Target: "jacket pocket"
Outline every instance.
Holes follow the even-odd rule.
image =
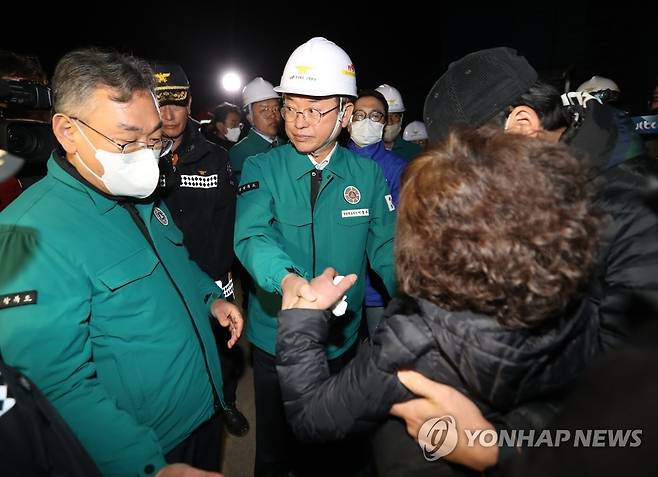
[[[338,224],[345,227],[355,227],[359,226],[368,225],[370,221],[370,217],[347,217],[338,219]]]
[[[152,274],[158,264],[158,260],[154,253],[148,248],[143,248],[121,259],[117,262],[105,268],[98,273],[99,280],[112,292],[122,287]]]
[[[109,380],[104,384],[110,388],[112,394],[116,397],[119,407],[127,411],[141,422],[147,422],[150,416],[149,410],[145,405],[146,400],[144,391],[145,383],[141,371],[142,367],[139,358],[135,353],[129,352],[119,352],[108,357],[108,365],[106,369],[110,374],[102,378]]]

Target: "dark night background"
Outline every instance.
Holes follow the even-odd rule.
[[[643,113],[658,72],[658,18],[654,1],[617,3],[609,7],[602,3],[557,2],[533,5],[530,1],[518,7],[462,2],[458,4],[410,2],[387,3],[273,2],[268,5],[242,1],[220,2],[163,1],[153,4],[106,2],[37,4],[31,1],[1,6],[3,24],[14,33],[3,32],[2,47],[19,52],[36,55],[50,76],[59,57],[73,48],[87,46],[113,47],[149,59],[168,59],[182,64],[191,81],[194,115],[198,117],[223,99],[240,101],[220,91],[217,78],[220,71],[232,66],[241,73],[244,83],[260,74],[277,86],[285,61],[295,48],[313,36],[325,36],[345,49],[356,66],[358,87],[374,87],[386,82],[400,89],[407,107],[405,122],[420,118],[425,95],[450,62],[471,51],[494,46],[509,46],[518,49],[540,72],[556,78],[568,69],[573,89],[594,74],[610,77],[620,85],[623,101],[634,114]]]

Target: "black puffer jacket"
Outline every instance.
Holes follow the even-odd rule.
[[[330,316],[328,312],[298,309],[280,311],[277,350],[277,367],[286,413],[296,435],[306,441],[322,441],[342,438],[353,431],[386,418],[392,404],[409,399],[411,395],[397,380],[396,371],[403,368],[415,369],[434,380],[454,387],[473,399],[486,418],[494,422],[522,405],[527,413],[532,413],[531,403],[552,399],[564,392],[585,368],[599,350],[599,327],[592,304],[584,300],[540,330],[508,330],[489,317],[466,312],[448,312],[425,300],[415,300],[407,297],[395,299],[389,306],[389,316],[380,324],[371,346],[363,347],[353,361],[337,375],[329,376],[324,345],[328,335]],[[526,421],[546,424],[541,416],[527,416]],[[419,447],[416,456],[422,459]]]

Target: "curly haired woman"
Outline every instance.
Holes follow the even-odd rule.
[[[333,315],[323,310],[338,300],[357,277],[349,274],[337,287],[331,282],[336,271],[329,269],[311,283],[318,299],[312,303],[300,298],[293,308],[281,311],[277,348],[278,370],[288,418],[297,436],[308,441],[340,440],[350,433],[385,421],[375,435],[379,475],[467,475],[471,470],[442,460],[428,463],[417,444],[406,434],[401,423],[387,418],[390,406],[413,397],[395,375],[399,369],[414,369],[435,381],[449,385],[473,401],[487,420],[494,423],[522,408],[524,422],[543,422],[533,414],[536,405],[551,402],[567,390],[599,350],[598,323],[590,303],[579,293],[595,258],[600,215],[593,204],[593,192],[586,164],[564,146],[491,129],[455,131],[437,148],[426,152],[409,164],[403,180],[396,237],[396,265],[400,296],[392,302],[370,346],[363,347],[351,363],[337,375],[330,376],[323,347]]]

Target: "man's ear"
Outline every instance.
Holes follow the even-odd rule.
[[[68,154],[73,154],[77,152],[77,147],[73,137],[75,131],[75,127],[70,118],[62,114],[58,113],[52,117],[52,129],[57,140],[63,148]]]
[[[347,103],[344,109],[344,113],[342,118],[341,123],[342,128],[348,127],[347,126],[352,116],[354,107],[354,103],[349,102],[351,103]]]
[[[543,129],[541,122],[536,112],[532,108],[522,105],[514,108],[508,116],[505,125],[505,131],[513,133],[522,134],[534,137]]]

